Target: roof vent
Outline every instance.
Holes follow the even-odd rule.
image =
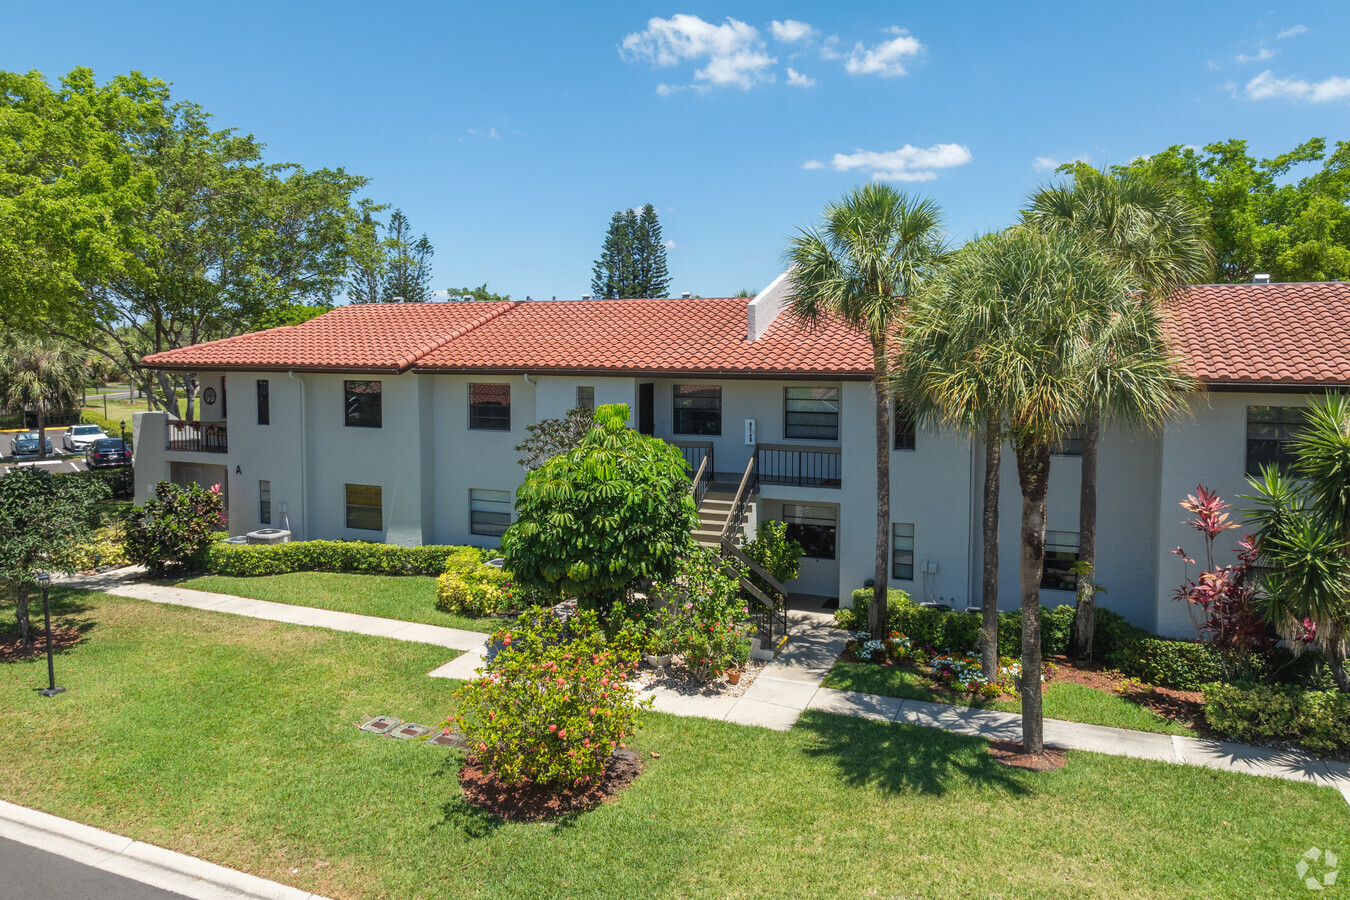
[[[583,294],[581,298],[584,301],[589,301],[593,299],[593,296],[589,294]]]
[[[1270,282],[1271,276],[1267,273],[1253,275],[1253,284],[1268,285]]]
[[[681,297],[683,299],[691,299],[691,292],[685,291],[687,292],[682,292]]]

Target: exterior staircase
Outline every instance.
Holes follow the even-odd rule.
[[[701,546],[720,551],[723,532],[735,512],[736,486],[723,483],[714,482],[704,494],[698,509],[701,524],[693,533],[694,540]],[[736,543],[740,543],[740,534],[732,536]]]

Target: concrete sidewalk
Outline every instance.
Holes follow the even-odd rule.
[[[89,896],[108,896],[127,879],[163,892],[204,900],[325,900],[321,896],[265,879],[14,804],[0,801],[0,838],[73,861],[90,871],[78,872],[79,882],[97,890]],[[159,896],[153,891],[124,892],[124,896]],[[77,885],[63,882],[63,890],[68,891]],[[7,882],[10,888],[24,890],[18,884]],[[72,896],[69,892],[51,896]]]

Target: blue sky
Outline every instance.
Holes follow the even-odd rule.
[[[102,79],[134,68],[174,83],[175,95],[200,102],[224,126],[250,131],[267,144],[269,160],[344,168],[372,178],[368,196],[401,208],[434,243],[436,288],[482,283],[519,298],[576,297],[589,290],[591,268],[612,211],[651,202],[661,211],[673,291],[715,296],[764,287],[778,272],[785,239],[850,187],[877,176],[942,203],[953,242],[1009,224],[1027,194],[1061,161],[1121,162],[1168,146],[1246,137],[1257,156],[1274,155],[1311,136],[1350,140],[1350,63],[1343,51],[1350,11],[1346,3],[1172,3],[682,3],[324,3],[10,3],[0,33],[0,67],[41,70],[53,81],[75,65],[91,66]]]

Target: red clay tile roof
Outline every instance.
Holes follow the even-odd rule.
[[[1350,283],[1290,283],[1278,284],[1201,285],[1184,288],[1169,304],[1165,322],[1178,350],[1187,358],[1193,375],[1207,384],[1333,385],[1350,383]]]
[[[421,359],[426,353],[511,309],[515,303],[463,303],[358,304],[341,307],[302,324],[271,329],[151,355],[143,359],[146,366],[159,369],[281,369],[370,371],[403,371]]]
[[[867,377],[872,369],[870,342],[833,319],[810,331],[795,325],[782,314],[757,341],[747,342],[747,300],[733,299],[687,299],[572,301],[523,303],[485,328],[477,329],[425,356],[415,367],[420,371],[449,370],[601,371],[624,373],[826,374]]]
[[[757,342],[746,342],[746,299],[702,299],[358,305],[342,307],[306,323],[198,345],[147,357],[148,367],[191,370],[207,369],[374,371],[585,371],[619,373],[816,375],[863,379],[872,373],[869,340],[831,319],[814,331],[801,328],[782,314]],[[1350,283],[1202,285],[1185,288],[1168,304],[1167,330],[1196,377],[1211,385],[1350,385]]]

